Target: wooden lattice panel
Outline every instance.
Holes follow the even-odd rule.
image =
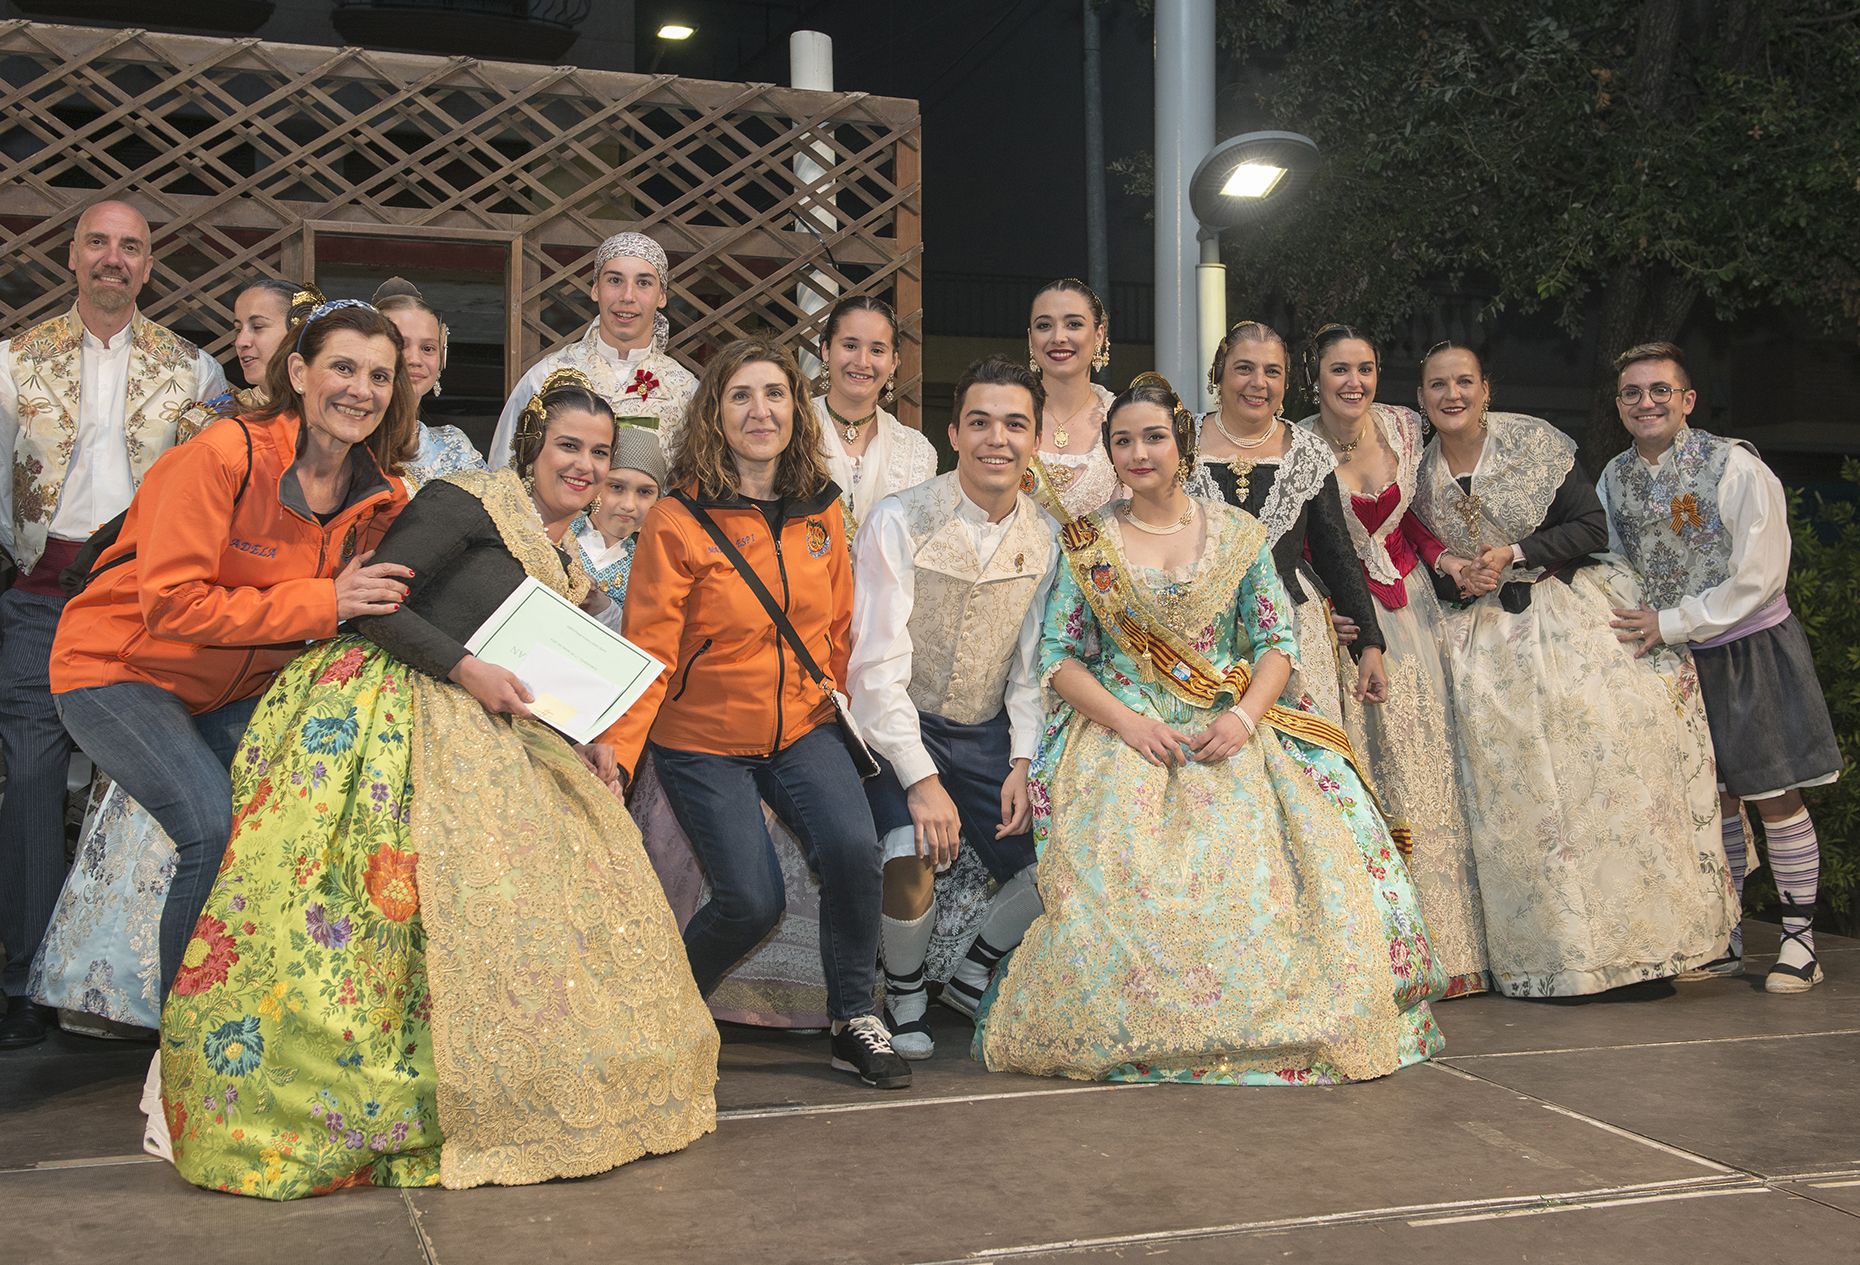
[[[0,331],[13,332],[63,310],[73,295],[65,253],[79,209],[100,197],[126,197],[146,209],[154,226],[156,267],[142,304],[152,318],[217,333],[230,329],[233,288],[255,272],[299,277],[318,232],[389,229],[396,237],[511,242],[521,275],[511,278],[506,363],[510,374],[579,333],[593,314],[586,294],[595,246],[615,230],[648,231],[671,253],[673,352],[694,368],[730,339],[760,333],[813,344],[821,311],[806,295],[866,292],[891,299],[904,326],[898,415],[916,425],[921,405],[920,125],[915,101],[507,63],[6,21],[0,28]],[[802,180],[796,160],[812,160],[822,174]],[[209,346],[220,355],[231,345],[227,333]]]

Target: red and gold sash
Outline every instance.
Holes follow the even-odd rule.
[[[1226,693],[1236,704],[1251,684],[1251,666],[1239,658],[1224,672],[1159,621],[1138,596],[1140,589],[1131,578],[1121,551],[1100,531],[1091,516],[1072,521],[1058,534],[1061,547],[1077,582],[1102,627],[1134,662],[1150,664],[1156,679],[1175,696],[1192,705],[1212,709]],[[1410,828],[1388,812],[1344,730],[1326,718],[1275,702],[1260,719],[1260,725],[1342,756],[1357,775],[1388,826],[1398,850],[1406,857],[1413,848]]]

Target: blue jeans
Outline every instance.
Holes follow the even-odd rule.
[[[773,930],[786,908],[780,867],[760,809],[763,801],[795,832],[810,866],[820,878],[820,949],[830,1016],[840,1021],[872,1013],[882,890],[880,849],[865,795],[836,728],[825,724],[771,756],[735,757],[652,747],[656,770],[673,813],[689,838],[710,881],[713,893],[685,927],[684,942],[699,992],[708,997],[732,967]]]
[[[6,775],[4,798],[0,800],[0,943],[5,946],[4,992],[25,996],[29,969],[52,917],[66,875],[65,814],[67,772],[74,747],[55,710],[48,679],[49,658],[64,599],[12,589],[0,594],[0,748]]]
[[[221,863],[232,830],[232,789],[229,769],[258,698],[246,699],[195,717],[170,691],[139,681],[76,689],[56,696],[58,712],[70,734],[98,766],[153,817],[175,844],[178,862],[160,921],[161,988],[164,998],[173,981]]]

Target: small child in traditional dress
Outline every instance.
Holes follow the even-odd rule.
[[[1658,341],[1630,348],[1617,359],[1617,408],[1634,446],[1608,463],[1597,489],[1609,515],[1610,547],[1624,555],[1642,576],[1646,601],[1638,610],[1617,609],[1611,622],[1619,638],[1643,653],[1656,644],[1690,645],[1704,697],[1717,764],[1724,845],[1740,898],[1748,863],[1749,841],[1740,803],[1751,802],[1762,819],[1773,873],[1782,906],[1783,943],[1764,984],[1769,993],[1802,993],[1823,981],[1811,934],[1819,871],[1818,837],[1799,790],[1835,781],[1843,763],[1805,633],[1789,609],[1786,592],[1791,546],[1786,497],[1778,479],[1745,441],[1726,439],[1686,425],[1698,401],[1679,346]],[[1743,971],[1741,933],[1734,930],[1725,954],[1688,975],[1736,975]]]
[[[668,468],[658,433],[629,419],[617,424],[613,460],[603,490],[591,508],[577,517],[570,526],[583,564],[591,579],[618,605],[623,605],[638,531],[648,510],[662,493]]]

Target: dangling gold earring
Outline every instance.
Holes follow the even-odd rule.
[[[438,399],[442,394],[442,386],[439,379],[435,378],[434,384],[431,393],[433,398]]]
[[[1186,456],[1181,456],[1178,460],[1175,479],[1178,486],[1185,487],[1190,477],[1190,467]]]
[[[526,470],[521,476],[521,481],[525,489],[526,493],[533,497],[535,490],[535,483],[533,470]]]
[[[598,492],[587,506],[585,511],[591,518],[595,516],[600,512],[602,504],[602,498]]]
[[[828,375],[823,371],[811,380],[812,389],[817,396],[827,393],[829,383]]]
[[[1091,362],[1094,372],[1101,372],[1108,368],[1110,361],[1110,354],[1108,344],[1108,338],[1100,343],[1100,345]]]
[[[895,373],[886,383],[883,393],[883,397],[884,403],[888,405],[894,402],[896,397],[895,386]]]
[[[1030,350],[1028,361],[1028,366],[1031,372],[1038,376],[1043,376],[1043,370]]]
[[[1489,399],[1488,402],[1482,406],[1481,416],[1479,420],[1480,428],[1483,432],[1489,430],[1487,416],[1489,412]]]

